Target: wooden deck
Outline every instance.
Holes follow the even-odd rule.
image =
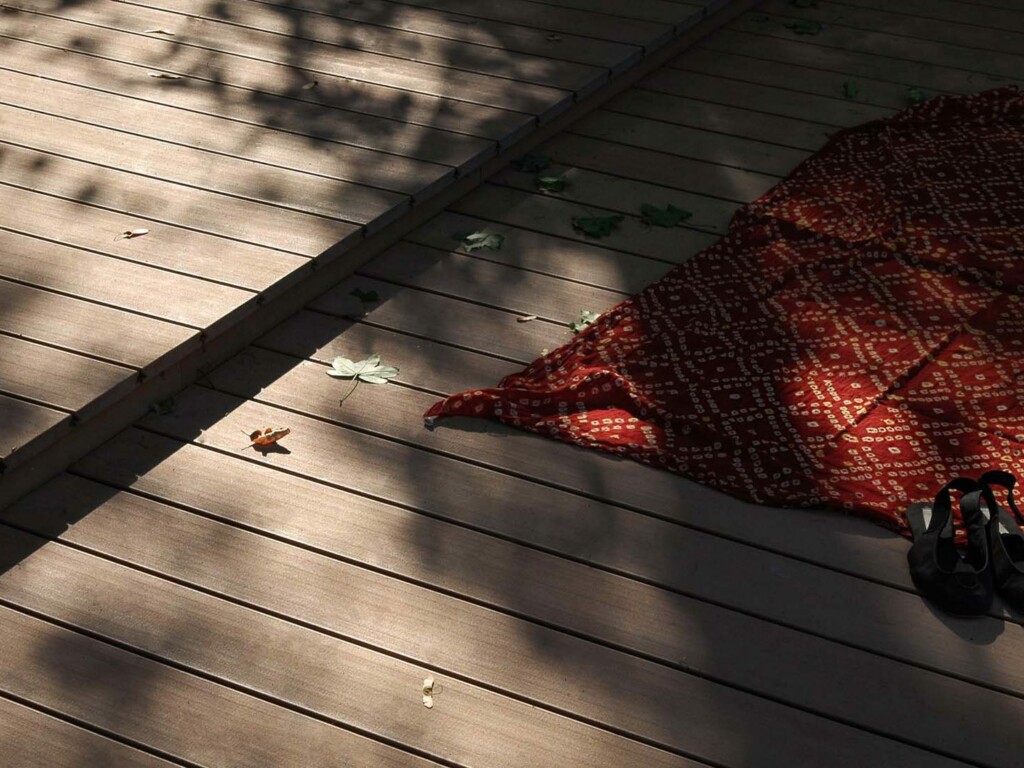
[[[0,746],[17,766],[714,766],[719,767],[1018,766],[1024,743],[1024,628],[999,604],[989,617],[967,621],[936,614],[915,594],[906,571],[906,542],[856,519],[743,504],[674,476],[489,424],[445,422],[426,430],[420,414],[443,393],[487,385],[565,340],[580,309],[603,310],[713,242],[736,208],[769,188],[841,128],[890,114],[908,104],[908,90],[963,94],[1024,77],[1024,4],[1010,0],[907,0],[896,13],[882,0],[821,0],[817,9],[768,0],[542,145],[569,183],[560,195],[538,193],[531,174],[505,169],[223,364],[0,515]],[[116,213],[118,184],[97,183],[95,197],[85,195],[57,136],[37,178],[58,185],[46,192],[9,182],[3,193],[41,213],[0,222],[14,268],[67,275],[38,252],[78,267],[94,256],[176,280],[197,279],[175,263],[149,268],[144,259],[183,259],[211,270],[203,285],[256,294],[274,259],[302,259],[337,233],[338,219],[300,208],[344,200],[339,187],[294,198],[288,175],[267,182],[259,221],[205,205],[256,205],[226,187],[234,177],[213,172],[176,227],[163,223],[178,199],[133,187],[158,224],[145,237],[112,242],[112,235],[138,220]],[[498,48],[519,51],[532,24],[562,38],[594,34],[579,26],[579,11],[664,14],[676,3],[585,0],[363,3],[323,3],[365,25],[337,27],[369,45],[378,35],[376,9],[387,5],[391,31],[434,36],[457,8],[476,15],[463,36],[478,45],[487,23],[507,31]],[[115,368],[145,368],[148,347],[129,362],[103,351],[82,357],[73,340],[25,340],[10,332],[4,358],[24,362],[14,408],[42,404],[62,417],[85,405],[56,407],[55,362],[33,368],[39,346]],[[2,315],[68,319],[70,291],[17,277]],[[362,357],[372,351],[402,370],[395,384],[349,386],[324,375],[333,356]],[[108,146],[84,140],[75,147],[185,172],[178,155],[136,154],[128,134]],[[644,202],[694,210],[692,227],[646,230],[636,215]],[[594,241],[572,231],[570,216],[608,211],[627,216],[620,231]],[[243,433],[271,424],[292,428],[278,452],[242,451]],[[88,290],[136,294],[146,276],[100,270]],[[470,230],[504,234],[502,249],[461,253],[451,236]],[[142,307],[130,314],[130,327],[198,329]],[[60,222],[101,222],[94,241],[64,243]],[[320,95],[298,82],[279,118],[295,129],[303,100]],[[632,27],[660,21],[617,19],[607,46],[638,45]],[[123,326],[99,324],[90,340],[126,348]],[[251,148],[245,139],[192,128],[225,152]],[[245,229],[255,221],[281,248],[205,226]],[[468,108],[444,130],[472,130],[491,119]],[[601,46],[574,47],[573,65],[596,66]],[[785,26],[800,18],[824,23],[819,35],[797,35]],[[324,170],[334,156],[311,145],[298,156]],[[112,391],[119,374],[97,366],[87,379]],[[170,251],[156,236],[165,229],[195,240]],[[32,166],[13,141],[0,160]],[[350,295],[356,288],[380,294],[365,308]],[[423,706],[423,680],[434,678],[433,708]],[[73,298],[96,312],[116,300]],[[229,47],[229,23],[208,44]],[[41,100],[49,85],[12,92]],[[88,174],[123,173],[96,160]],[[47,137],[19,122],[27,143]],[[80,2],[60,12],[88,14],[93,4]],[[303,34],[331,34],[332,26],[313,24]],[[196,98],[183,87],[160,94]],[[39,29],[57,23],[40,10]],[[162,24],[146,9],[144,28]],[[266,27],[285,22],[268,10]],[[137,183],[158,183],[143,169]]]
[[[120,428],[293,311],[402,231],[401,225],[444,207],[486,163],[505,162],[510,152],[620,76],[669,48],[728,0],[545,3],[529,0],[369,2],[246,0],[28,0],[0,7],[0,355],[0,507]]]

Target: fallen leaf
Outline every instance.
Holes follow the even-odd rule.
[[[355,288],[348,294],[355,297],[364,303],[376,303],[379,299],[379,294],[375,291],[365,291],[359,288]]]
[[[312,90],[318,86],[318,81],[314,80],[306,83],[301,86],[301,90]]]
[[[907,92],[907,97],[911,104],[917,105],[922,103],[927,100],[927,98],[923,90],[919,87],[910,87]]]
[[[175,399],[172,396],[161,401],[155,402],[150,406],[150,410],[157,415],[168,415],[174,412],[176,405]]]
[[[257,448],[264,447],[268,447],[276,443],[290,433],[290,428],[282,427],[267,427],[262,430],[257,429],[249,434],[250,443],[241,450],[251,447]]]
[[[537,189],[544,192],[554,193],[558,193],[563,191],[566,185],[567,181],[563,176],[538,176],[535,180],[535,184]]]
[[[504,240],[504,236],[499,234],[482,232],[474,232],[472,233],[457,233],[453,235],[453,239],[460,241],[465,252],[470,253],[483,248],[487,248],[493,250],[500,250]]]
[[[845,98],[852,98],[856,97],[859,91],[858,84],[854,81],[843,81],[843,94]]]
[[[621,215],[614,215],[610,216],[588,217],[572,217],[572,224],[573,229],[591,237],[600,238],[610,235],[613,229],[619,225],[625,218]]]
[[[523,315],[525,316],[520,316],[516,318],[517,322],[522,323],[529,322],[537,319],[537,315]]]
[[[670,227],[681,226],[684,222],[692,217],[692,212],[678,208],[670,204],[662,210],[653,205],[644,203],[640,208],[643,223],[649,226]]]
[[[161,72],[151,72],[153,71],[147,73],[149,77],[157,79],[175,80],[179,80],[183,79],[182,76],[174,74]]]
[[[513,167],[517,170],[522,172],[535,173],[543,170],[547,168],[552,164],[548,157],[537,155],[528,154],[512,162]]]
[[[126,239],[130,239],[143,236],[149,233],[149,229],[140,227],[124,231],[114,238],[114,240]]]
[[[400,369],[390,366],[380,365],[380,355],[373,354],[362,361],[356,362],[340,356],[333,359],[332,368],[326,371],[327,375],[337,378],[346,379],[354,379],[358,382],[363,382],[375,384],[384,384],[398,375]]]
[[[799,35],[818,35],[823,29],[823,25],[817,21],[807,20],[798,20],[784,26],[792,30]]]
[[[583,309],[580,312],[579,319],[568,326],[574,334],[578,334],[586,328],[594,323],[599,316],[599,313]]]
[[[434,681],[432,677],[428,677],[423,680],[422,691],[422,700],[425,707],[429,709],[433,707]]]
[[[170,36],[175,36],[175,33],[161,28],[153,28],[145,30],[145,34],[158,34]]]

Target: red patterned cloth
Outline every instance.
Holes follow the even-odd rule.
[[[909,501],[928,499],[955,475],[977,476],[987,468],[1024,469],[1024,302],[1024,97],[1013,87],[970,96],[940,97],[886,119],[843,132],[775,188],[736,214],[724,239],[607,313],[572,341],[490,388],[454,395],[432,406],[426,417],[463,416],[491,418],[564,441],[616,453],[675,472],[747,500],[780,506],[833,507],[866,515],[905,533],[902,513]]]

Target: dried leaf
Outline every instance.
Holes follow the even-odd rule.
[[[655,226],[668,228],[679,226],[692,217],[692,212],[678,208],[670,204],[662,210],[653,205],[644,203],[640,208],[643,223],[649,226]]]
[[[174,80],[179,80],[183,79],[182,76],[176,74],[161,72],[154,72],[152,71],[147,73],[149,77],[157,79]]]
[[[376,353],[361,361],[356,362],[340,356],[333,359],[332,368],[326,371],[327,375],[337,378],[346,379],[354,379],[359,382],[363,382],[375,384],[384,384],[398,375],[400,369],[390,366],[380,365],[380,356]]]
[[[149,229],[140,227],[129,230],[125,230],[113,239],[115,240],[126,239],[130,239],[143,236],[149,233]]]
[[[542,171],[550,166],[551,162],[548,157],[537,155],[528,154],[512,162],[512,166],[517,170],[522,172],[535,173]]]
[[[920,87],[910,87],[907,92],[907,97],[911,104],[917,105],[922,103],[928,99],[924,92]]]
[[[424,679],[422,687],[422,700],[425,707],[429,709],[433,707],[434,680],[431,676]]]
[[[301,90],[312,90],[318,86],[318,81],[314,80],[301,85]]]
[[[150,29],[146,29],[145,32],[147,34],[157,34],[171,36],[175,36],[174,32],[165,29],[159,28],[154,28]]]
[[[260,448],[266,448],[276,443],[283,438],[290,434],[290,428],[282,427],[267,427],[261,430],[257,429],[249,433],[250,444],[244,447],[242,450],[249,447]]]
[[[572,217],[572,223],[573,229],[589,237],[601,238],[610,235],[613,229],[619,225],[625,218],[621,215],[614,215],[610,216],[588,217]]]
[[[566,185],[567,181],[564,176],[538,176],[535,180],[536,188],[541,191],[551,193],[559,193],[563,191]]]
[[[801,19],[785,25],[789,29],[800,35],[817,35],[823,30],[823,26],[820,22],[809,20],[805,20]]]
[[[359,288],[355,288],[348,294],[355,297],[364,303],[376,303],[379,299],[379,294],[375,291],[365,291]]]
[[[579,319],[569,325],[570,328],[574,334],[578,334],[586,328],[594,323],[599,316],[599,313],[583,309],[580,312]]]
[[[472,233],[456,233],[452,238],[461,242],[463,250],[468,253],[484,248],[495,250],[500,250],[504,240],[504,236],[499,234],[480,232],[474,232]]]
[[[854,81],[843,81],[843,93],[844,97],[849,99],[857,96],[859,92],[858,84]]]
[[[516,318],[517,322],[522,323],[529,322],[537,319],[537,315],[523,315],[525,316],[520,316]]]

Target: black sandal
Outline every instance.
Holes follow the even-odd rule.
[[[985,488],[986,501],[990,511],[987,525],[989,546],[995,587],[1008,604],[1019,610],[1024,610],[1024,535],[1021,530],[1024,519],[1014,500],[1013,490],[1017,480],[1012,473],[999,470],[993,470],[983,474],[980,480]],[[1005,488],[1009,511],[997,503],[991,490],[993,485]]]
[[[990,608],[993,597],[993,578],[989,560],[986,520],[981,511],[982,496],[987,492],[991,498],[991,491],[974,480],[960,477],[950,482],[938,493],[933,504],[917,503],[908,507],[907,518],[914,540],[908,555],[911,577],[920,592],[944,611],[957,615],[976,615],[984,613]],[[952,489],[961,492],[960,507],[963,524],[967,534],[966,549],[955,545],[951,493]]]

